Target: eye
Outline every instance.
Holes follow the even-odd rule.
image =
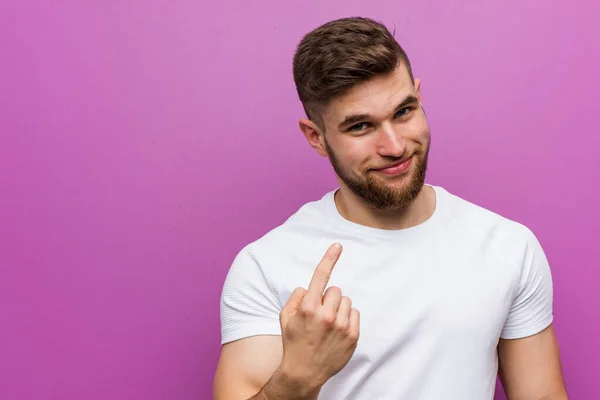
[[[411,108],[409,107],[404,107],[396,112],[395,117],[401,117],[406,116],[409,112]]]
[[[359,132],[367,128],[368,126],[369,125],[365,122],[361,122],[352,126],[348,129],[348,131],[355,132]]]

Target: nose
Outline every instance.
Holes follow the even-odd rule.
[[[382,125],[378,136],[377,149],[379,155],[386,157],[391,157],[398,158],[402,156],[406,148],[406,142],[398,131],[398,128],[389,123]]]

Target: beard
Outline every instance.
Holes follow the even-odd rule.
[[[393,182],[386,182],[386,179],[374,175],[370,172],[371,168],[366,168],[362,171],[363,177],[359,177],[348,168],[341,163],[339,159],[329,145],[325,139],[325,144],[332,167],[341,180],[354,194],[363,199],[366,203],[379,210],[396,210],[404,208],[411,204],[420,193],[424,185],[427,167],[429,148],[429,142],[425,149],[418,147],[411,157],[411,164],[408,171],[408,182],[400,187],[396,187]],[[389,164],[399,161],[400,158],[387,157],[385,161]],[[405,180],[407,176],[403,176],[399,178]]]

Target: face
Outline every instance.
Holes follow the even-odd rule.
[[[310,124],[311,129],[303,128],[305,134],[315,149],[321,154],[329,158],[341,184],[372,207],[382,210],[398,209],[409,205],[420,192],[424,184],[430,140],[430,134],[427,120],[421,105],[420,84],[419,80],[412,81],[406,68],[402,65],[390,74],[374,78],[355,87],[345,94],[332,100],[325,109],[323,115],[324,132],[310,121],[303,121]]]

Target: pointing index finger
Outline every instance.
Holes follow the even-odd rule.
[[[329,281],[332,271],[342,252],[342,247],[339,243],[335,243],[330,246],[322,259],[316,268],[306,294],[305,299],[316,302],[321,303],[323,294]]]

